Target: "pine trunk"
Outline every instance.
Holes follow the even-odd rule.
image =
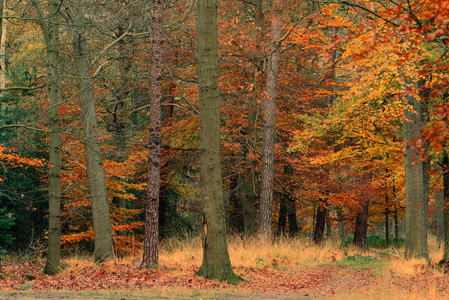
[[[229,256],[226,237],[226,224],[222,188],[220,149],[220,109],[219,86],[218,51],[217,20],[217,11],[218,5],[217,0],[199,0],[197,24],[198,28],[198,68],[200,115],[200,177],[203,214],[202,238],[203,244],[203,259],[201,267],[197,274],[210,279],[225,280],[233,283],[238,281],[238,277],[233,272]]]
[[[272,27],[268,61],[268,67],[264,100],[263,105],[264,116],[263,131],[262,162],[259,212],[258,235],[272,240],[272,220],[273,200],[274,178],[274,156],[275,134],[276,101],[278,82],[278,75],[280,60],[281,21],[282,2],[278,0],[275,0],[273,5],[272,14]]]
[[[164,0],[153,0],[152,29],[152,46],[150,94],[151,101],[150,112],[149,139],[148,172],[147,197],[145,215],[145,232],[143,258],[140,268],[149,268],[158,264],[159,246],[159,204],[160,182],[161,138],[161,111],[162,89],[162,68],[163,60],[162,56],[163,44],[163,24]]]

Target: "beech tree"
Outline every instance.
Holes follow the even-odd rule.
[[[75,0],[70,2],[71,10],[67,10],[73,13],[73,15],[67,13],[66,17],[70,23],[72,31],[72,46],[78,83],[78,94],[80,103],[81,115],[84,136],[83,141],[85,146],[86,160],[86,169],[89,185],[89,192],[91,199],[94,230],[94,256],[96,261],[104,261],[105,259],[114,257],[113,240],[113,235],[109,210],[109,201],[102,159],[102,152],[99,139],[99,130],[95,105],[95,100],[93,88],[93,78],[90,71],[91,65],[87,41],[87,31],[89,27],[85,13],[83,0]]]
[[[197,21],[198,35],[198,69],[200,113],[200,179],[203,215],[202,231],[203,251],[203,259],[201,267],[197,274],[210,279],[226,280],[230,282],[235,282],[239,279],[234,273],[231,266],[226,239],[226,226],[220,160],[220,109],[218,55],[217,12],[218,5],[217,0],[199,0]]]

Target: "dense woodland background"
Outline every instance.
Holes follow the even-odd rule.
[[[443,208],[449,189],[447,144],[448,28],[449,1],[420,0],[396,1],[227,0],[218,2],[218,45],[220,116],[221,170],[227,232],[249,235],[260,234],[264,227],[259,216],[262,194],[267,192],[273,202],[268,204],[270,236],[310,237],[318,244],[332,237],[353,240],[358,247],[365,248],[367,232],[384,237],[386,245],[406,239],[406,257],[427,257],[427,233],[437,234],[438,240],[443,242],[445,225]],[[106,183],[114,250],[118,256],[140,253],[143,246],[147,186],[151,93],[152,25],[153,3],[138,0],[115,1],[25,1],[3,0],[1,41],[0,150],[0,251],[27,255],[46,252],[50,230],[60,230],[62,255],[94,251],[94,227],[92,214],[102,210],[91,202],[88,173],[104,179],[96,187]],[[158,221],[159,240],[187,233],[200,233],[202,229],[199,150],[200,128],[197,21],[205,17],[197,8],[195,1],[168,1],[164,3],[163,51],[161,65],[162,119]],[[57,195],[50,185],[52,177],[60,183],[60,226],[49,226],[49,197]],[[262,175],[262,153],[274,150],[268,177]],[[101,157],[105,175],[86,166],[90,155]],[[51,150],[61,155],[60,179],[51,160]],[[269,106],[271,78],[276,79],[274,99]],[[278,73],[270,75],[278,51]],[[98,123],[85,128],[89,118],[96,118]],[[274,186],[266,185],[271,172]],[[401,222],[407,223],[407,230],[399,229]],[[265,140],[270,133],[275,145]],[[85,109],[94,103],[96,111]],[[275,124],[265,124],[270,116]]]

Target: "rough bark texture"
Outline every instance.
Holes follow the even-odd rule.
[[[73,31],[73,50],[77,73],[79,94],[86,158],[86,169],[92,206],[94,233],[94,257],[96,261],[104,261],[105,259],[114,257],[113,240],[113,234],[111,224],[109,208],[109,202],[100,146],[98,125],[95,107],[95,101],[93,89],[93,79],[90,73],[90,60],[86,37],[86,32],[89,24],[85,18],[84,7],[82,0],[71,1],[71,8],[74,15],[72,27]]]
[[[263,135],[261,179],[259,212],[258,235],[271,239],[272,237],[272,221],[273,199],[274,177],[274,154],[275,132],[276,101],[278,82],[278,74],[280,59],[280,53],[279,44],[281,37],[281,16],[282,4],[280,0],[275,0],[273,4],[271,26],[272,24],[269,52],[265,93],[263,105],[264,116],[263,131]]]
[[[149,139],[148,172],[147,197],[145,215],[145,232],[143,258],[141,268],[148,268],[158,264],[159,242],[159,203],[160,181],[161,140],[161,111],[162,89],[162,72],[163,28],[164,0],[153,0],[152,29],[152,50],[150,94],[151,101],[150,112]]]
[[[414,258],[428,258],[427,230],[428,192],[428,184],[426,188],[426,182],[425,163],[422,161],[420,153],[416,153],[413,148],[407,147],[421,135],[422,117],[421,101],[413,96],[407,96],[405,105],[404,114],[405,119],[403,123],[404,147],[405,181],[406,203],[406,239],[405,256],[407,259]]]
[[[234,273],[231,266],[226,239],[226,227],[224,203],[223,199],[220,156],[220,112],[218,60],[217,13],[217,0],[199,0],[197,24],[198,28],[198,70],[200,114],[200,176],[203,213],[202,239],[203,243],[203,259],[201,267],[197,274],[210,279],[225,280],[232,282],[238,281],[238,277]]]
[[[317,211],[315,220],[315,224],[313,240],[315,244],[320,245],[323,239],[326,221],[327,209],[327,201],[320,199],[317,206]]]
[[[357,212],[354,230],[354,235],[353,244],[358,247],[362,249],[365,249],[366,243],[367,229],[368,213],[369,205],[369,201],[365,201],[365,202],[362,207],[362,209]]]

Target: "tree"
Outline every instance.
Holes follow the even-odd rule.
[[[83,140],[85,146],[86,164],[86,169],[89,185],[89,190],[92,206],[92,212],[94,228],[94,256],[96,261],[104,261],[105,259],[114,257],[113,238],[109,209],[109,202],[103,165],[99,136],[99,129],[95,105],[95,99],[93,89],[93,79],[90,70],[91,65],[89,55],[86,32],[88,29],[88,23],[85,16],[83,0],[76,0],[70,2],[73,15],[70,19],[72,30],[72,45],[78,80],[78,90],[80,105],[83,130],[84,135]]]
[[[49,160],[50,164],[49,179],[49,219],[48,240],[47,259],[44,271],[45,274],[53,275],[59,273],[61,250],[61,189],[60,185],[62,162],[61,131],[60,127],[59,104],[58,88],[60,79],[59,74],[59,62],[58,58],[59,38],[59,24],[58,15],[60,2],[56,0],[48,0],[48,16],[44,16],[40,6],[37,1],[33,0],[32,2],[37,11],[46,46],[47,78],[48,95],[49,101],[48,107],[49,129]]]
[[[200,112],[200,178],[203,215],[202,233],[203,249],[203,259],[201,267],[197,274],[210,279],[226,280],[233,283],[239,280],[232,270],[227,246],[225,214],[222,191],[222,184],[220,160],[220,114],[218,56],[217,13],[217,0],[199,0],[197,24],[198,30],[198,69]]]
[[[274,150],[276,130],[276,102],[278,83],[278,78],[280,59],[281,27],[281,22],[282,4],[281,0],[276,0],[273,4],[271,27],[271,35],[268,62],[268,68],[263,106],[264,115],[263,132],[262,168],[261,175],[260,197],[258,235],[271,239],[272,237],[272,219],[273,199],[274,177]]]
[[[164,0],[153,0],[152,30],[152,50],[150,98],[151,97],[149,135],[148,177],[147,190],[147,200],[145,214],[145,235],[143,260],[141,266],[147,268],[158,264],[159,238],[159,211],[161,156],[161,111],[162,89],[162,80],[163,20]]]

